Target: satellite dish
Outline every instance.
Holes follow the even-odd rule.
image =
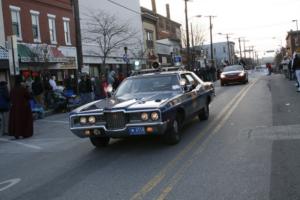
[[[161,65],[157,62],[153,62],[152,65],[152,66],[154,69],[158,69],[160,66]]]

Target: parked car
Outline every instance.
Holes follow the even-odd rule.
[[[238,83],[244,83],[244,84],[248,83],[248,72],[244,69],[242,65],[231,65],[224,68],[223,71],[220,76],[220,80],[221,86],[224,86],[225,84]]]
[[[87,104],[76,109],[70,113],[70,130],[76,135],[82,138],[89,137],[94,146],[99,147],[108,145],[110,138],[117,138],[152,135],[155,136],[162,135],[166,143],[171,144],[175,144],[179,142],[181,138],[180,131],[184,123],[195,116],[198,116],[202,120],[207,120],[209,116],[209,106],[213,99],[214,95],[214,87],[212,83],[208,82],[204,82],[196,76],[193,72],[183,71],[156,71],[151,73],[135,75],[124,80],[117,90],[112,94],[111,98],[104,99]]]

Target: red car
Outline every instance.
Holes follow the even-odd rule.
[[[244,83],[244,84],[248,83],[248,72],[244,69],[242,65],[232,65],[224,68],[223,71],[220,76],[220,80],[221,86],[224,86],[225,84],[238,83]]]

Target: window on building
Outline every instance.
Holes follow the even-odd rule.
[[[159,27],[162,29],[164,29],[164,21],[161,17],[159,20]]]
[[[227,47],[223,46],[223,53],[226,53],[226,48]]]
[[[35,11],[30,11],[31,15],[32,25],[32,30],[34,42],[41,42],[40,30],[39,19],[39,12]]]
[[[154,38],[153,31],[147,30],[146,31],[146,38],[147,48],[153,48],[154,46],[154,40],[153,42]]]
[[[214,51],[214,55],[216,55],[216,48],[214,48],[213,51]]]
[[[57,44],[56,28],[55,18],[57,18],[53,15],[48,15],[49,31],[51,44]]]
[[[70,19],[68,18],[63,18],[64,30],[65,41],[66,45],[71,45],[71,41],[70,28]]]
[[[12,22],[12,31],[15,36],[16,34],[16,36],[18,40],[22,40],[21,24],[20,17],[20,9],[19,7],[11,6],[10,6]]]
[[[167,19],[166,24],[166,30],[169,31],[171,30],[170,20],[169,22]]]

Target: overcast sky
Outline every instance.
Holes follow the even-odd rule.
[[[209,43],[209,29],[208,18],[192,18],[196,15],[203,15],[201,16],[213,15],[217,16],[213,21],[214,42],[226,41],[225,36],[218,35],[217,33],[232,33],[231,40],[236,41],[236,50],[238,50],[238,42],[235,38],[244,37],[250,41],[245,44],[248,46],[254,46],[261,56],[264,55],[265,51],[273,49],[279,49],[281,45],[285,46],[285,37],[290,29],[296,30],[296,23],[291,21],[294,19],[299,19],[299,29],[300,27],[300,0],[192,0],[188,5],[189,16],[193,24],[199,24],[206,33],[206,43]],[[171,18],[184,26],[184,0],[156,0],[158,14],[166,15],[165,4],[169,3],[170,5]],[[151,0],[140,0],[141,6],[151,9]]]

